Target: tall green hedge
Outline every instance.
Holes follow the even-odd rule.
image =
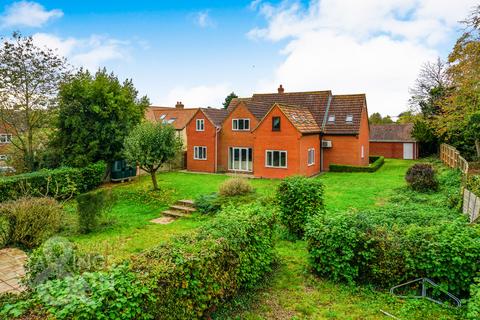
[[[26,196],[31,196],[35,197],[42,196],[46,196],[53,197],[57,199],[64,199],[93,189],[101,184],[106,168],[105,163],[99,162],[83,168],[73,168],[67,167],[50,170],[43,170],[35,172],[17,175],[0,179],[0,202],[17,199]]]
[[[361,166],[343,165],[331,164],[328,169],[332,172],[374,172],[378,170],[379,168],[383,166],[384,162],[384,157],[382,156],[372,156],[368,158],[370,163],[369,166]]]
[[[257,205],[252,205],[239,208],[229,207],[223,210],[212,223],[202,228],[195,234],[179,238],[167,244],[162,245],[134,258],[132,268],[141,278],[145,285],[151,288],[156,297],[151,309],[155,319],[198,319],[203,318],[215,310],[217,306],[243,288],[251,288],[270,270],[274,257],[274,246],[272,237],[274,221],[272,213]]]

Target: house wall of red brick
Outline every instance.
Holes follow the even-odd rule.
[[[258,120],[253,116],[247,108],[244,103],[241,102],[229,115],[223,122],[222,129],[219,134],[219,146],[218,152],[219,156],[218,163],[218,171],[228,171],[228,157],[229,147],[237,147],[254,148],[254,137],[252,132],[258,124]],[[244,119],[250,119],[250,131],[232,131],[232,119]],[[252,151],[255,155],[255,150]]]
[[[332,148],[323,148],[323,155],[324,159],[323,164],[323,170],[328,172],[330,164],[352,165],[359,166],[367,166],[369,163],[370,148],[369,137],[369,130],[368,115],[365,106],[362,111],[359,133],[358,135],[324,135],[322,139],[332,141]],[[363,158],[362,155],[362,145],[363,147]]]
[[[392,158],[403,159],[403,142],[370,142],[370,151],[371,155],[376,156],[383,156],[387,158]],[[418,159],[418,154],[419,152],[417,143],[414,143],[414,159]]]
[[[195,115],[186,127],[188,140],[187,153],[187,170],[191,171],[206,172],[215,172],[215,160],[216,156],[215,149],[215,143],[216,127],[212,124],[200,109]],[[207,146],[207,160],[194,160],[194,146]],[[204,131],[196,131],[196,119],[204,119]]]
[[[301,166],[300,151],[300,141],[302,137],[298,131],[276,106],[266,117],[260,125],[254,132],[254,173],[255,177],[275,178],[282,178],[293,175],[298,174]],[[274,168],[266,167],[266,150],[276,150],[287,151],[287,168]],[[272,117],[276,116],[280,117],[281,125],[280,131],[272,131]]]
[[[305,135],[301,137],[300,142],[300,166],[298,174],[309,176],[317,175],[320,171],[320,164],[321,160],[320,155],[320,134],[313,134],[311,135]],[[313,165],[308,165],[308,150],[312,148],[315,150],[314,163]]]

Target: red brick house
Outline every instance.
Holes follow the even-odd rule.
[[[330,164],[344,164],[364,166],[369,165],[369,132],[368,115],[365,95],[332,95],[331,91],[299,92],[286,93],[281,85],[277,93],[267,94],[255,94],[249,98],[233,99],[227,109],[217,109],[209,108],[199,109],[186,127],[188,140],[187,161],[187,169],[192,171],[211,172],[234,172],[252,174],[256,177],[279,178],[294,175],[312,176],[328,169]]]
[[[419,144],[412,136],[413,124],[386,124],[382,125],[370,125],[370,153],[373,155],[379,155],[387,158],[410,159],[418,159],[419,153]]]

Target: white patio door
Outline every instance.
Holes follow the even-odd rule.
[[[242,171],[252,171],[253,163],[252,158],[253,160],[252,148],[230,147],[229,150],[229,170]]]
[[[403,158],[406,159],[413,159],[413,143],[403,143]]]

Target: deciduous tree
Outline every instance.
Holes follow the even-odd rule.
[[[223,107],[226,108],[227,108],[230,103],[232,99],[237,98],[239,97],[233,92],[231,92],[225,99],[225,101],[223,103]]]
[[[168,124],[158,123],[143,122],[133,129],[129,135],[125,140],[125,156],[130,163],[138,165],[143,170],[147,172],[151,175],[154,190],[158,190],[158,184],[156,178],[156,173],[161,166],[168,161],[173,159],[182,149],[183,144],[182,139],[178,136],[174,127]]]

